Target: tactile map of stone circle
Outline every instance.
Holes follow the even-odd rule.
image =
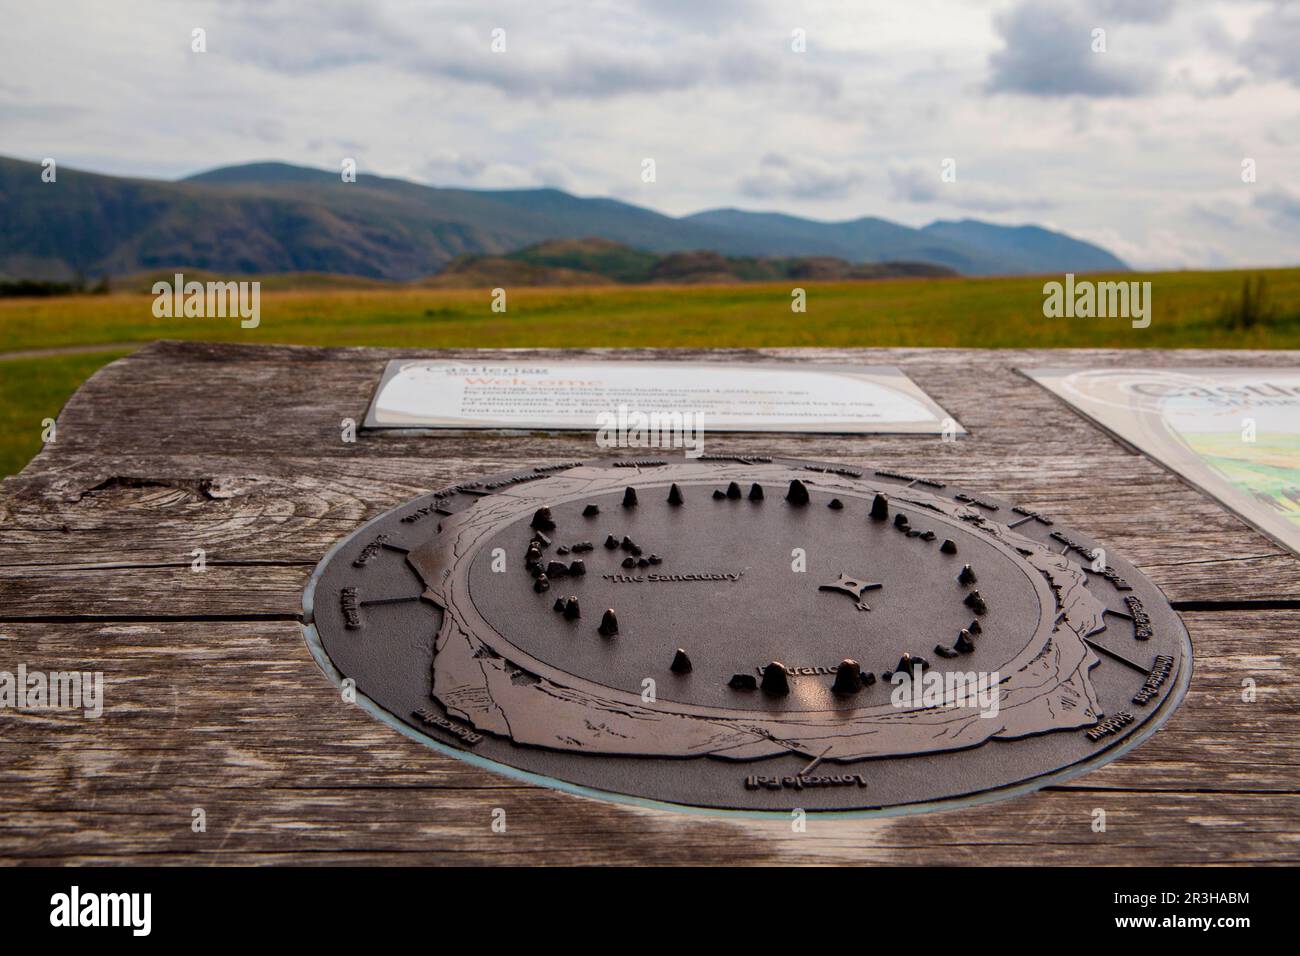
[[[1180,699],[1191,669],[1190,645],[1182,622],[1155,587],[1123,559],[1035,510],[954,489],[936,477],[784,459],[708,457],[691,460],[619,460],[560,464],[468,481],[407,503],[372,521],[335,547],[320,565],[304,598],[308,636],[319,659],[336,680],[351,679],[360,700],[440,746],[553,785],[592,794],[697,807],[759,811],[914,809],[1022,792],[1095,767],[1154,729]]]

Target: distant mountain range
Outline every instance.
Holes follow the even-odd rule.
[[[355,183],[343,183],[337,173],[269,162],[225,167],[175,182],[105,176],[60,167],[55,184],[42,182],[40,165],[0,157],[0,278],[66,281],[79,277],[120,276],[183,267],[227,274],[332,273],[409,282],[438,274],[455,260],[463,273],[467,257],[504,257],[552,240],[602,239],[664,260],[670,253],[707,252],[735,259],[823,260],[825,268],[849,278],[833,258],[849,264],[896,264],[864,271],[861,277],[895,274],[1025,274],[1126,270],[1125,263],[1098,246],[1035,226],[1006,227],[973,220],[941,221],[916,229],[873,217],[825,223],[781,214],[722,209],[676,218],[612,199],[578,197],[553,189],[491,191],[430,187],[396,179],[359,175]],[[763,268],[733,263],[718,272],[737,274]],[[654,267],[644,259],[633,276]],[[693,275],[709,273],[696,259]],[[642,281],[596,271],[619,281]],[[916,264],[943,267],[928,273]],[[805,268],[787,263],[775,270]]]

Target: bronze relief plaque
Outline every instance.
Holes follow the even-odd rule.
[[[1148,736],[1179,702],[1191,671],[1191,649],[1183,624],[1154,585],[1123,560],[1043,514],[986,496],[967,495],[932,477],[787,459],[713,457],[565,463],[474,480],[411,501],[372,521],[331,550],[312,577],[304,601],[309,640],[321,665],[378,716],[440,749],[527,779],[606,798],[715,809],[905,812],[1023,792],[1089,770]]]

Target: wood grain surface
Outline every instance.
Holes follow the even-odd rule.
[[[451,352],[437,354],[480,359],[672,358],[898,365],[971,432],[954,444],[917,436],[713,436],[709,452],[787,455],[925,473],[1050,514],[1128,558],[1161,587],[1182,613],[1194,644],[1195,668],[1187,699],[1155,737],[1113,763],[1057,788],[973,808],[874,820],[811,817],[803,834],[781,820],[654,810],[570,796],[477,768],[412,742],[343,700],[312,660],[299,625],[302,589],[326,549],[362,522],[415,495],[476,475],[550,461],[599,456],[589,433],[361,432],[355,444],[340,440],[343,419],[360,422],[386,360],[417,354],[393,350],[260,347],[163,342],[107,366],[78,391],[59,418],[57,437],[21,474],[0,484],[0,670],[99,670],[107,681],[104,715],[0,710],[0,862],[792,863],[1279,863],[1300,861],[1300,561],[1167,471],[1116,441],[1015,370],[1035,366],[1295,366],[1298,352],[871,350]],[[197,548],[206,551],[207,571],[189,569]],[[491,829],[497,808],[506,810],[506,833]],[[205,811],[206,833],[191,828],[195,808]],[[1106,832],[1093,832],[1096,809],[1106,810]]]

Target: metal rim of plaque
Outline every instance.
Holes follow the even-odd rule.
[[[709,456],[696,459],[623,459],[561,463],[475,479],[414,499],[372,520],[333,547],[314,572],[303,598],[308,642],[319,664],[354,702],[403,733],[446,753],[522,779],[589,796],[664,807],[789,815],[792,810],[880,815],[923,811],[1007,797],[1061,782],[1114,759],[1152,734],[1177,706],[1191,678],[1191,646],[1182,621],[1155,586],[1123,559],[1038,512],[983,495],[966,494],[931,476],[782,458]]]

